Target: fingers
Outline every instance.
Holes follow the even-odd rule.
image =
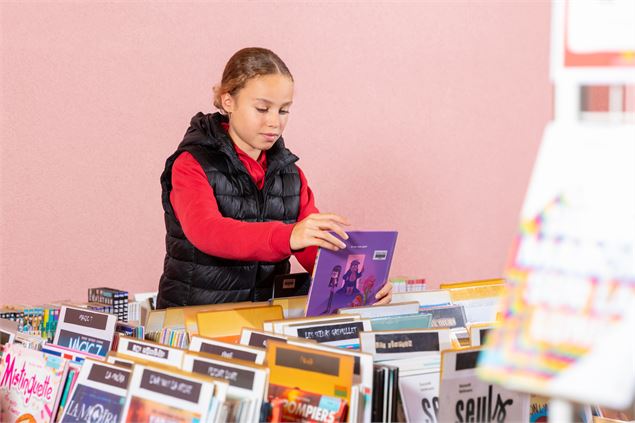
[[[376,296],[378,299],[392,292],[392,283],[388,281],[384,285],[377,293]]]
[[[312,215],[307,218],[308,222],[307,222],[311,228],[322,230],[326,230],[334,232],[344,239],[348,239],[348,236],[341,226],[341,224],[334,220],[330,219],[325,219],[321,217],[313,217],[319,215]]]
[[[312,237],[325,241],[330,245],[320,243],[317,245],[335,251],[346,248],[346,244],[329,232],[333,232],[341,238],[345,240],[349,238],[348,234],[343,229],[340,225],[348,225],[350,224],[346,218],[332,213],[317,213],[307,217],[310,227],[315,230],[310,232]]]
[[[345,240],[349,238],[341,225],[350,225],[348,219],[338,215],[330,213],[316,213],[308,216],[300,222],[295,225],[291,234],[290,243],[291,250],[297,250],[311,246],[316,246],[333,251],[338,251],[347,247],[341,239]]]
[[[315,246],[333,251],[337,252],[342,249],[328,241],[318,238],[314,238],[308,245]]]
[[[331,221],[325,221],[319,223],[318,229],[321,231],[329,231],[334,232],[343,239],[347,239],[350,237],[346,233],[338,224]],[[341,245],[341,248],[345,248],[347,246],[341,241],[335,245]]]
[[[377,305],[389,304],[391,302],[392,298],[392,283],[390,282],[386,282],[386,283],[378,292],[375,297],[378,300],[374,303]]]
[[[392,294],[389,294],[387,295],[376,302],[375,301],[374,305],[381,305],[390,304],[392,299]]]
[[[335,249],[337,252],[337,250],[346,248],[346,244],[342,241],[330,233],[325,231],[316,231],[313,237],[323,240],[332,245]]]

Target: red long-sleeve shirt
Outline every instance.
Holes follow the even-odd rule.
[[[317,247],[311,247],[298,251],[291,251],[289,240],[294,225],[281,222],[245,222],[222,216],[220,212],[211,186],[201,166],[190,153],[184,152],[175,161],[172,170],[172,190],[170,194],[171,204],[187,238],[195,247],[207,254],[223,258],[248,261],[260,261],[273,262],[282,260],[294,254],[299,262],[307,271],[312,272],[317,252]],[[259,189],[263,187],[265,173],[267,168],[266,151],[262,152],[258,160],[254,160],[234,144],[235,151]],[[313,194],[301,169],[298,167],[301,183],[298,222],[313,213],[319,212],[315,205]]]

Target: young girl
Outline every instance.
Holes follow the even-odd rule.
[[[287,149],[281,136],[286,125],[293,98],[293,77],[284,62],[270,50],[259,48],[246,48],[235,53],[226,64],[220,85],[214,89],[214,106],[220,111],[213,114],[199,113],[193,117],[183,140],[174,154],[168,158],[161,178],[162,198],[166,228],[166,253],[157,302],[157,308],[202,304],[245,301],[261,301],[270,299],[274,276],[290,272],[289,257],[293,254],[305,269],[312,271],[318,247],[336,251],[345,247],[347,219],[336,214],[320,213],[314,203],[314,198],[303,173],[296,163],[298,158]],[[381,304],[390,302],[392,286],[388,283],[377,295]]]

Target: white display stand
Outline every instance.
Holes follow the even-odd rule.
[[[625,410],[635,398],[635,344],[632,337],[635,332],[635,123],[635,119],[623,119],[621,84],[635,84],[635,2],[630,0],[590,1],[553,0],[552,11],[551,76],[555,90],[554,121],[546,128],[521,215],[521,224],[507,272],[509,293],[504,305],[504,318],[501,328],[488,337],[489,349],[482,354],[479,366],[481,376],[512,389],[550,397],[548,420],[562,422],[573,421],[573,407],[569,401]],[[580,121],[580,90],[583,85],[610,85],[609,113],[619,117],[593,123]]]

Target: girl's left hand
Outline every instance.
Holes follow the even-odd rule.
[[[382,288],[376,295],[377,302],[374,303],[374,305],[379,305],[388,304],[391,302],[392,298],[392,289],[393,287],[391,282],[386,282],[386,283]]]

